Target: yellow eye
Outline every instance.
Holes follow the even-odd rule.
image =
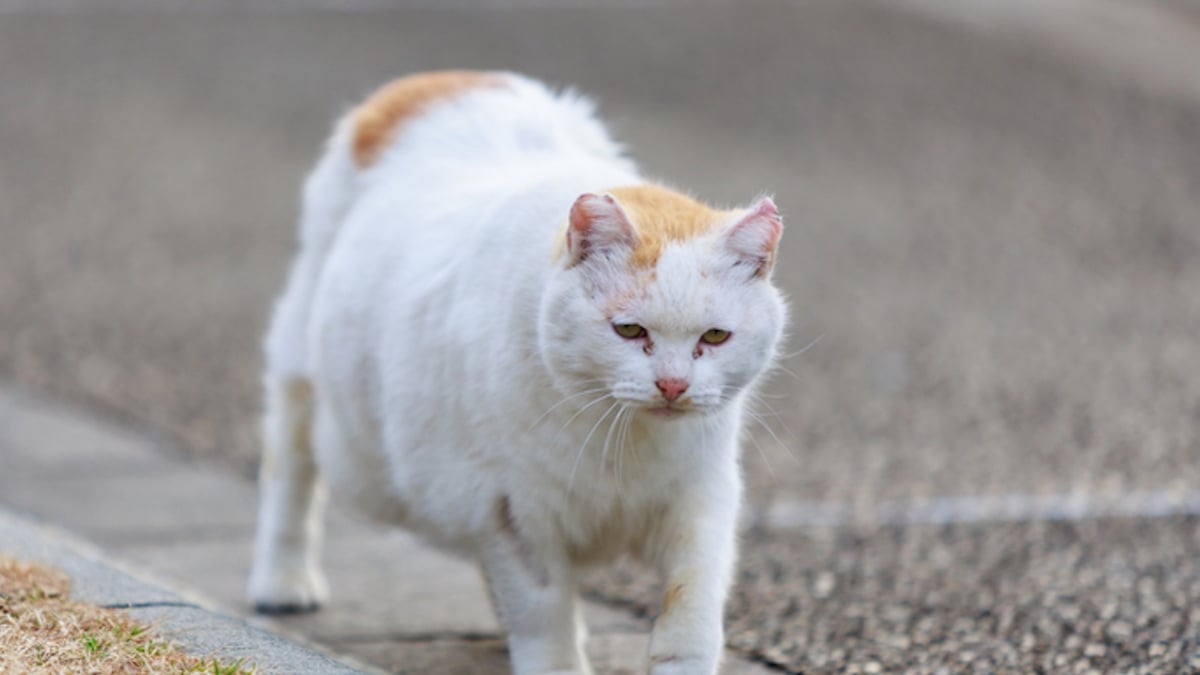
[[[628,339],[636,339],[644,337],[647,335],[645,328],[638,324],[631,324],[613,324],[615,332],[622,337]]]
[[[731,335],[730,331],[715,328],[707,331],[701,336],[702,342],[712,345],[718,345],[726,341]]]

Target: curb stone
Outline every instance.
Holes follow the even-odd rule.
[[[71,599],[123,610],[136,620],[155,626],[162,636],[180,644],[192,655],[233,660],[243,659],[266,673],[328,673],[332,675],[380,671],[327,654],[314,647],[252,625],[217,608],[195,593],[167,585],[145,573],[107,557],[93,545],[54,527],[40,523],[0,506],[0,550],[23,560],[35,561],[57,567],[71,577]]]

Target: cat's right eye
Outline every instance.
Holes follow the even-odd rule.
[[[646,337],[647,333],[644,327],[638,324],[629,323],[619,324],[614,323],[613,326],[616,333],[622,337],[628,339],[637,339]]]

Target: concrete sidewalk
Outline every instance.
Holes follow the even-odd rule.
[[[233,617],[219,617],[220,631],[199,624],[192,614],[215,617],[207,607],[223,606],[235,614],[249,611],[241,594],[249,561],[256,506],[254,486],[221,470],[174,460],[150,439],[10,389],[0,388],[0,447],[5,469],[0,475],[0,503],[76,532],[96,542],[107,554],[199,592],[204,600],[187,600],[177,607],[178,596],[133,579],[116,586],[89,571],[110,564],[95,562],[37,528],[0,513],[0,549],[61,565],[75,580],[80,598],[101,602],[152,603],[156,606],[138,611],[179,628],[183,640],[207,650],[231,646],[230,655],[274,667],[277,648],[257,630]],[[330,518],[326,562],[334,597],[328,606],[315,614],[277,619],[252,618],[254,625],[304,636],[332,650],[398,673],[506,673],[507,653],[475,567],[432,550],[402,532],[372,528],[333,512]],[[622,610],[588,601],[586,609],[593,635],[588,649],[598,673],[644,672],[650,621]],[[725,673],[767,673],[768,669],[730,654]],[[310,668],[279,660],[280,672],[333,671],[323,665]]]

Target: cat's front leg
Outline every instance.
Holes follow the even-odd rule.
[[[592,671],[583,650],[584,639],[580,632],[582,618],[579,610],[574,573],[564,553],[556,554],[539,547],[522,527],[509,497],[499,498],[494,511],[495,531],[480,547],[480,561],[500,624],[506,632],[513,673],[517,675],[550,674],[591,675]]]
[[[664,574],[665,588],[661,610],[652,632],[649,658],[651,675],[709,675],[717,672],[724,645],[722,622],[725,602],[731,581],[736,554],[735,545],[736,505],[721,510],[710,504],[689,513],[687,508],[679,509],[682,513],[671,519],[672,527],[666,528],[660,554],[660,566]]]

